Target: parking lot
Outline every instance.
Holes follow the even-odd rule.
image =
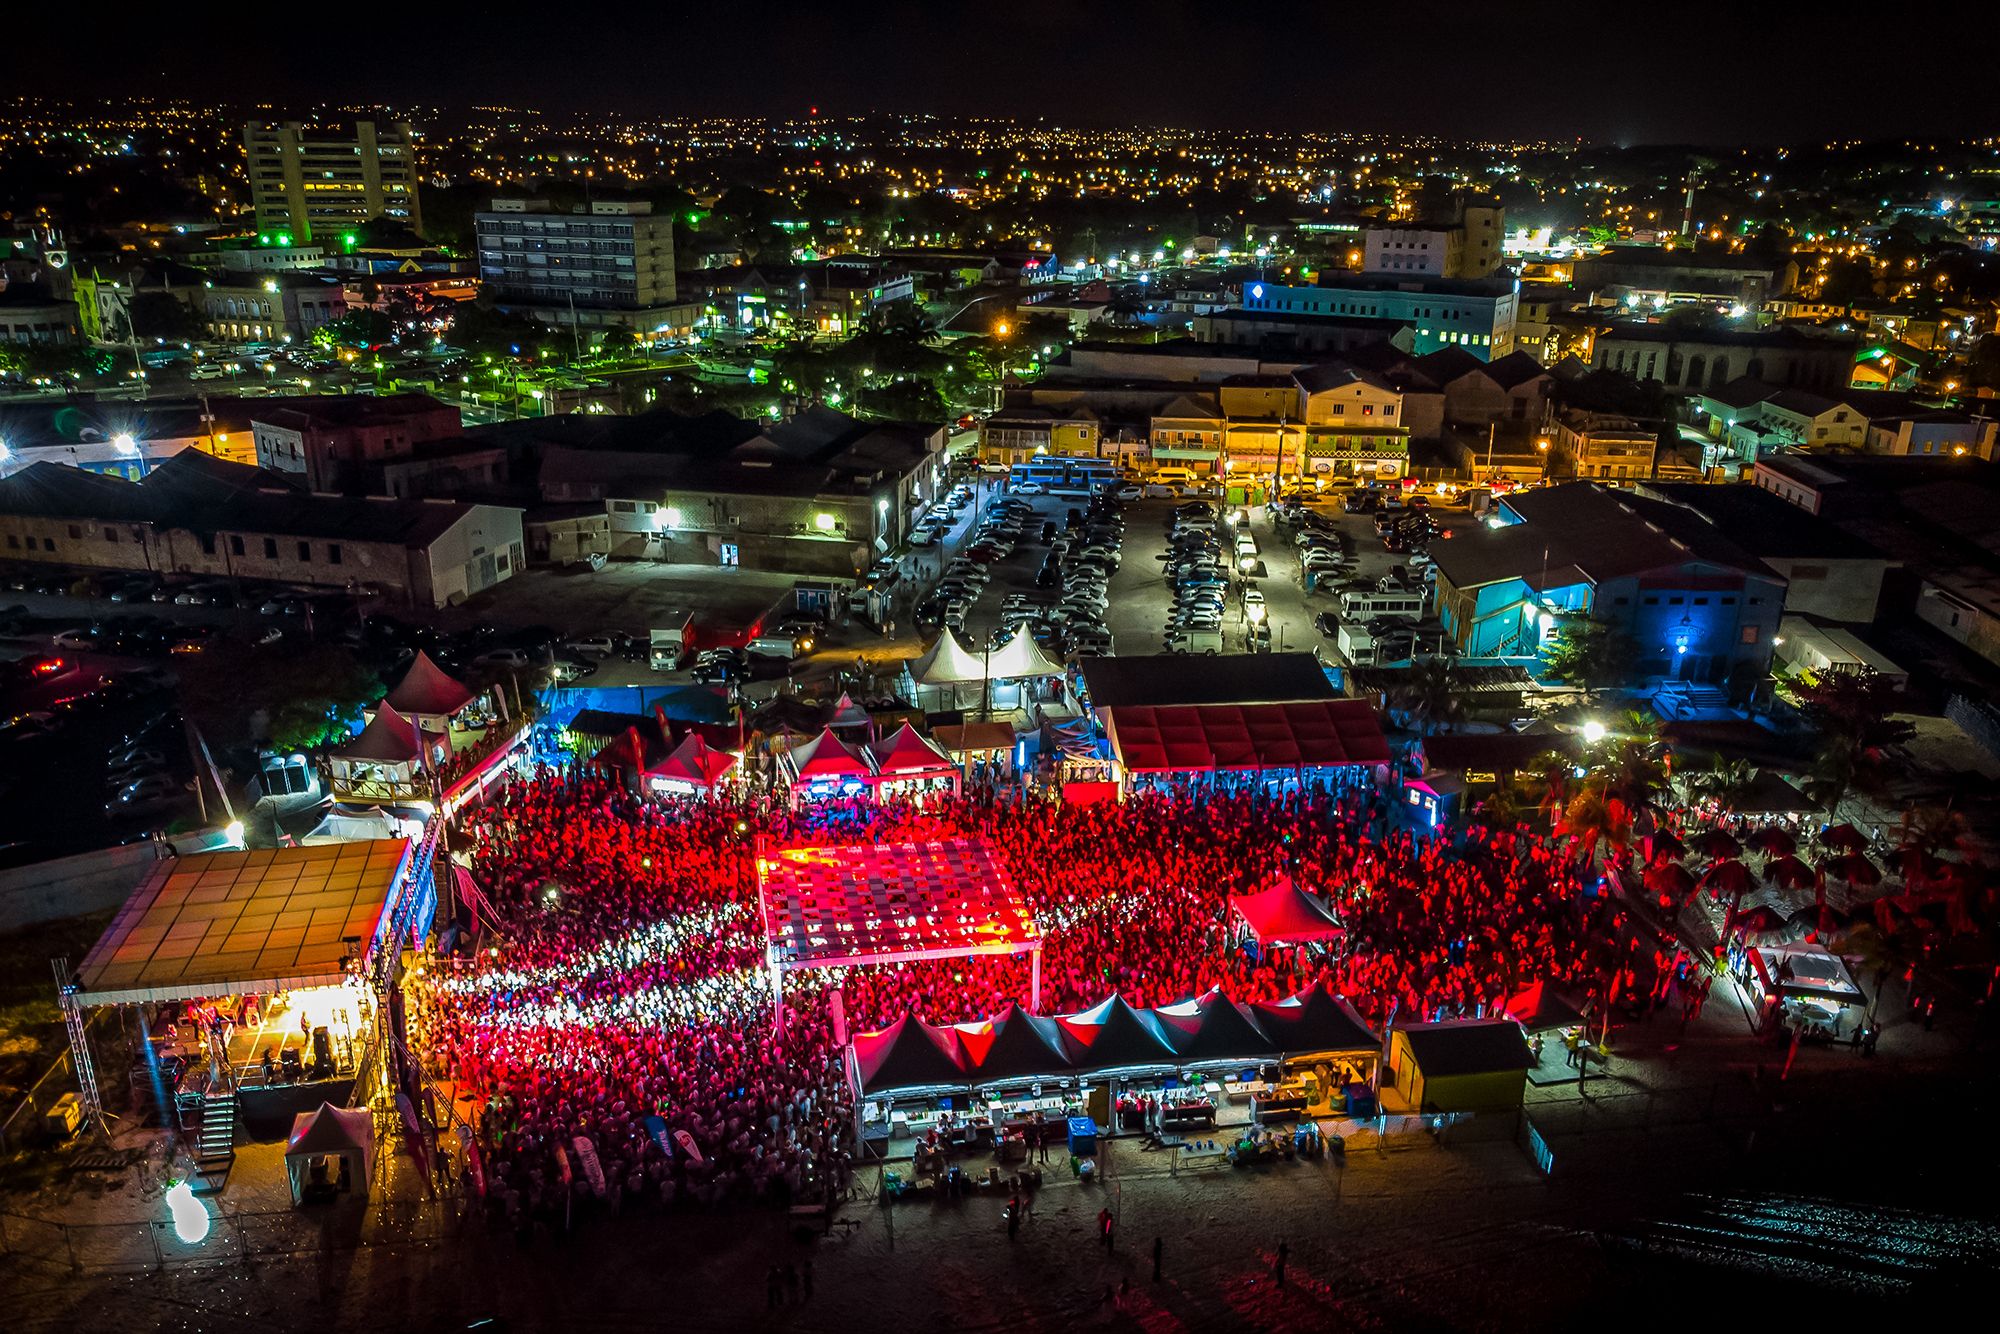
[[[1229,527],[1227,532],[1247,532],[1257,544],[1257,565],[1249,572],[1232,569],[1223,598],[1221,653],[1248,651],[1251,622],[1244,613],[1243,592],[1252,587],[1262,594],[1272,650],[1323,650],[1328,661],[1334,660],[1331,642],[1315,625],[1315,616],[1338,607],[1337,587],[1346,582],[1372,582],[1409,563],[1409,557],[1387,551],[1376,535],[1372,516],[1346,513],[1339,502],[1314,503],[1308,509],[1329,522],[1349,560],[1347,574],[1307,594],[1291,526],[1280,527],[1266,506],[1230,507],[1218,504],[1226,523],[1240,511],[1247,522]],[[1104,624],[1112,633],[1114,653],[1144,655],[1160,653],[1174,592],[1160,557],[1168,550],[1168,530],[1178,501],[1166,499],[1142,499],[1123,503],[1118,510],[1126,525],[1118,569],[1109,577]],[[992,578],[965,616],[964,638],[976,647],[999,630],[1010,594],[1038,601],[1056,600],[1056,591],[1036,587],[1036,575],[1050,549],[1039,537],[1045,522],[1062,527],[1071,509],[1083,509],[1083,500],[1033,495],[1019,498],[1031,507],[1014,553],[987,566]],[[975,520],[970,513],[953,527],[948,547],[929,548],[928,569],[939,569],[963,546]],[[1476,522],[1463,511],[1435,514],[1441,526],[1456,532]]]

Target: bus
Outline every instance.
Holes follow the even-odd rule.
[[[1038,455],[1031,460],[1013,465],[1009,472],[1009,490],[1019,490],[1024,483],[1032,484],[1042,495],[1087,497],[1118,485],[1122,479],[1117,463],[1112,460],[1089,457],[1069,457]]]

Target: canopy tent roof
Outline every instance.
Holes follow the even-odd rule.
[[[1120,706],[1101,710],[1117,758],[1128,772],[1255,770],[1305,768],[1387,763],[1390,753],[1374,707],[1364,700],[1316,700],[1252,705]]]
[[[1369,1028],[1350,1003],[1323,986],[1305,991],[1278,1002],[1252,1005],[1251,1014],[1260,1029],[1274,1041],[1281,1051],[1291,1054],[1311,1052],[1379,1052],[1383,1040]]]
[[[1861,1004],[1865,997],[1843,959],[1821,946],[1801,943],[1787,946],[1758,946],[1748,950],[1750,960],[1767,992],[1818,997],[1840,1004]]]
[[[1531,1033],[1576,1026],[1585,1022],[1581,1010],[1559,995],[1544,982],[1537,982],[1516,993],[1505,1004],[1504,1013],[1518,1022]]]
[[[879,776],[905,776],[915,774],[957,772],[957,765],[931,741],[919,734],[910,723],[906,722],[891,735],[869,748]]]
[[[1819,811],[1822,807],[1777,773],[1769,769],[1757,769],[1747,792],[1731,799],[1730,809],[1742,814],[1803,814]]]
[[[1087,1071],[1176,1065],[1177,1055],[1162,1032],[1160,1022],[1149,1013],[1136,1010],[1115,993],[1098,1005],[1080,1013],[1056,1017],[1056,1022],[1062,1031],[1072,1070]]]
[[[993,680],[1006,680],[1060,676],[1063,670],[1060,664],[1051,659],[1027,630],[1023,627],[992,654],[988,666]]]
[[[1054,1019],[1028,1013],[1017,1005],[1011,1005],[997,1016],[980,1022],[953,1025],[970,1069],[970,1081],[976,1084],[1004,1082],[1056,1075],[1071,1068],[1063,1048],[1062,1032]]]
[[[424,752],[423,734],[418,726],[385,700],[360,733],[329,755],[334,759],[364,762],[405,764],[421,762]]]
[[[323,1101],[316,1111],[296,1113],[287,1141],[286,1156],[327,1154],[345,1151],[371,1152],[374,1141],[373,1116],[364,1108],[343,1109]]]
[[[1040,948],[1040,930],[1004,867],[983,839],[965,839],[939,842],[787,849],[758,857],[758,874],[767,938],[778,968],[799,968],[1027,952]]]
[[[988,675],[983,657],[966,647],[953,632],[947,629],[941,633],[938,640],[911,668],[913,678],[919,685],[943,685],[984,680]]]
[[[833,728],[866,728],[873,722],[867,709],[853,700],[850,694],[843,691],[833,708],[832,715],[826,726]]]
[[[882,1031],[856,1035],[853,1044],[863,1093],[937,1086],[965,1086],[971,1080],[953,1030],[934,1027],[907,1015]]]
[[[1181,1063],[1228,1063],[1261,1060],[1276,1056],[1281,1048],[1257,1025],[1248,1008],[1226,997],[1218,989],[1176,1005],[1156,1008],[1153,1013]]]
[[[698,732],[690,730],[680,743],[656,766],[648,770],[648,775],[685,782],[703,788],[713,787],[738,764],[736,755],[711,747]]]
[[[410,844],[403,840],[376,840],[287,848],[203,853],[162,861],[126,903],[79,968],[79,1000],[87,1004],[111,1004],[278,991],[345,982],[350,937],[370,948],[407,867]]]
[[[1344,928],[1319,900],[1286,880],[1260,893],[1232,897],[1229,902],[1231,911],[1245,923],[1254,937],[1262,944],[1297,943],[1334,938],[1344,934]]]
[[[400,713],[407,715],[451,715],[475,698],[470,690],[439,667],[426,652],[420,650],[402,679],[387,695],[384,702]]]
[[[865,753],[836,735],[827,727],[813,740],[794,747],[782,757],[784,768],[794,782],[843,777],[868,777],[872,772]]]

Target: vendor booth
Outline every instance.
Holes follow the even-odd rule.
[[[294,1206],[334,1200],[346,1195],[366,1200],[371,1193],[375,1153],[373,1117],[365,1108],[344,1109],[323,1101],[316,1111],[297,1113],[288,1137],[285,1158]]]
[[[919,1176],[941,1169],[950,1150],[991,1146],[991,1123],[968,1113],[970,1076],[955,1033],[906,1016],[882,1031],[855,1035],[850,1049],[854,1079],[864,1099],[859,1109],[860,1143],[871,1156],[887,1158],[891,1141],[915,1139],[914,1155]],[[975,1123],[980,1127],[977,1142],[973,1139]]]
[[[1865,997],[1843,959],[1817,944],[1754,947],[1745,951],[1745,964],[1739,979],[1760,1007],[1760,1025],[1778,1025],[1809,1039],[1831,1040],[1851,1037],[1856,1027],[1866,1021]]]
[[[1132,1132],[1144,1128],[1151,1111],[1165,1096],[1179,1094],[1178,1058],[1159,1020],[1149,1011],[1137,1010],[1115,993],[1087,1011],[1056,1017],[1071,1068],[1077,1072],[1084,1113],[1098,1124]]]
[[[1303,1098],[1303,1109],[1319,1114],[1365,1115],[1373,1111],[1373,1075],[1382,1050],[1382,1041],[1345,999],[1322,985],[1280,1001],[1250,1006],[1251,1017],[1283,1054],[1283,1080],[1262,1096],[1291,1103]]]
[[[957,795],[961,778],[959,767],[934,744],[906,721],[897,730],[867,749],[874,763],[877,792],[883,800],[910,798],[920,801],[931,795]]]
[[[932,729],[932,738],[960,769],[966,779],[976,781],[1001,781],[1013,778],[1017,738],[1013,725],[1003,722],[981,722],[958,725],[941,725]]]
[[[1536,1062],[1519,1024],[1506,1017],[1401,1025],[1392,1028],[1382,1101],[1393,1110],[1416,1112],[1468,1112],[1512,1110],[1523,1103],[1527,1072]]]
[[[410,806],[429,811],[436,793],[429,773],[442,763],[446,752],[443,734],[425,732],[386,701],[379,706],[361,732],[329,753],[330,785],[334,801],[350,805]]]
[[[698,731],[690,730],[677,746],[645,774],[645,790],[671,795],[697,796],[706,795],[727,778],[738,765],[738,756],[710,746]]]
[[[828,727],[815,738],[794,747],[779,757],[778,773],[788,789],[790,800],[795,804],[818,800],[868,796],[875,773],[865,750],[840,738]]]

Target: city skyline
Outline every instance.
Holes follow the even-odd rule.
[[[1990,33],[1991,18],[1972,5],[1929,6],[1924,25],[1884,25],[1854,5],[1685,6],[1667,34],[1610,18],[1565,24],[1524,7],[1425,3],[1374,16],[1279,5],[1232,27],[1184,0],[1141,7],[1118,3],[1075,8],[1028,0],[1002,16],[885,2],[836,22],[805,6],[767,6],[776,40],[758,42],[735,13],[674,11],[577,20],[555,40],[521,41],[524,28],[503,20],[453,37],[450,57],[428,66],[399,60],[298,62],[289,55],[311,49],[318,21],[275,14],[222,33],[190,31],[170,15],[139,16],[83,69],[63,61],[16,71],[19,92],[43,96],[188,98],[187,71],[224,61],[235,97],[250,101],[321,100],[337,104],[508,106],[640,117],[925,114],[1076,125],[1341,132],[1455,139],[1639,144],[1758,145],[1852,139],[1984,137],[2000,126],[1986,103],[1952,94],[1948,71],[1925,96],[1825,98],[1812,88],[1937,58],[1939,43]],[[1804,81],[1776,80],[1767,54]]]

